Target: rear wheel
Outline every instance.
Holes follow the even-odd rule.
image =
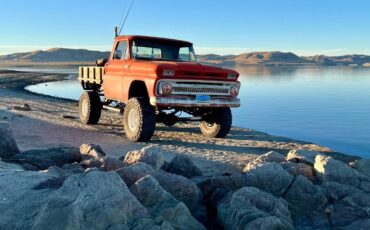
[[[226,136],[229,132],[231,128],[232,122],[232,118],[231,109],[229,108],[221,108],[213,111],[213,112],[206,115],[202,117],[202,120],[200,124],[200,129],[204,136],[214,138],[222,138]]]
[[[125,107],[124,114],[124,130],[127,138],[132,141],[137,142],[144,142],[150,140],[154,133],[156,121],[156,117],[154,108],[149,104],[148,100],[144,98],[139,97],[137,98],[131,98],[127,103]]]
[[[102,104],[98,93],[93,91],[85,91],[81,96],[79,102],[79,109],[80,119],[83,124],[97,124],[101,116]]]

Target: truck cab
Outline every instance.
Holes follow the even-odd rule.
[[[199,121],[202,133],[208,137],[225,137],[229,131],[232,123],[231,108],[240,106],[240,101],[237,97],[241,86],[238,80],[239,74],[233,70],[199,64],[197,60],[192,43],[180,40],[142,36],[120,36],[115,38],[111,54],[108,60],[101,62],[95,67],[80,67],[79,79],[85,91],[80,100],[80,117],[82,122],[88,124],[96,124],[99,120],[102,108],[119,107],[124,116],[124,128],[127,138],[133,141],[148,141],[153,136],[156,122],[161,122],[167,125],[171,126],[180,121]],[[177,114],[184,112],[192,117],[186,118]],[[97,111],[94,117],[93,109]]]

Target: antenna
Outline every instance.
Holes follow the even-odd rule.
[[[135,1],[136,0],[132,0],[131,4],[122,23],[122,26],[121,24],[118,32],[118,35],[120,35],[124,25],[125,25],[127,19],[129,15],[133,5]],[[122,22],[123,14],[122,16],[121,20]]]
[[[115,37],[118,37],[118,29],[117,25],[114,29],[115,33]]]

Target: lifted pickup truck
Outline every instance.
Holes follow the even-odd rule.
[[[227,136],[232,124],[232,116],[230,107],[240,107],[240,100],[237,98],[241,84],[237,80],[239,76],[238,72],[217,67],[207,66],[198,63],[194,52],[192,43],[178,40],[141,36],[119,36],[115,38],[113,49],[109,59],[97,60],[97,67],[79,67],[79,80],[84,90],[79,102],[80,121],[84,124],[97,124],[100,119],[102,108],[120,111],[124,116],[124,129],[126,137],[132,141],[147,141],[151,139],[155,130],[156,122],[161,122],[168,126],[172,126],[177,122],[200,121],[200,129],[205,136],[221,138]],[[192,116],[186,118],[180,114],[182,112]]]

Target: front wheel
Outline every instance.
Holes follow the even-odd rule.
[[[143,98],[131,98],[127,103],[125,107],[124,114],[124,130],[127,138],[132,141],[137,142],[144,142],[150,140],[154,133],[156,121],[156,117],[154,109],[149,103],[147,99]]]
[[[80,121],[84,124],[97,124],[99,120],[101,115],[102,105],[99,95],[97,92],[89,91],[85,91],[81,96],[79,102],[79,109]]]
[[[214,138],[222,138],[226,136],[229,132],[231,128],[232,122],[232,118],[231,109],[229,108],[219,108],[221,109],[216,109],[212,112],[202,117],[202,120],[200,124],[200,129],[204,136]]]

